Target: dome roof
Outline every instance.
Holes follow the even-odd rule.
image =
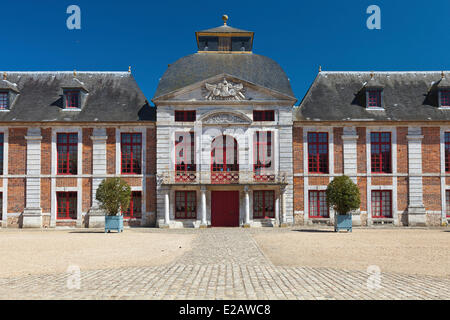
[[[154,99],[174,91],[220,74],[227,74],[263,87],[294,97],[289,81],[285,73],[278,63],[267,57],[254,54],[207,53],[196,53],[184,57],[170,65],[160,80]]]

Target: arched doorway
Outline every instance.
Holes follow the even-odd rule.
[[[239,183],[239,173],[238,150],[238,144],[235,138],[225,135],[215,137],[211,144],[211,183],[221,184],[234,183]]]

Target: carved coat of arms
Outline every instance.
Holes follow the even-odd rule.
[[[211,84],[205,83],[205,85],[207,92],[205,99],[210,100],[243,100],[246,98],[242,92],[244,88],[242,83],[234,84],[232,82],[228,82],[225,78],[223,81],[216,84]]]

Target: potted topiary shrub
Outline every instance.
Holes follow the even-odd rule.
[[[105,211],[105,233],[115,229],[119,232],[123,232],[123,217],[120,210],[127,210],[130,202],[131,192],[130,186],[122,178],[105,178],[100,184],[96,192],[96,198],[100,204],[100,208]]]
[[[342,230],[352,231],[352,216],[351,211],[359,209],[360,205],[360,193],[357,185],[346,175],[334,178],[332,182],[328,186],[326,192],[328,204],[336,211],[335,220],[335,232]]]

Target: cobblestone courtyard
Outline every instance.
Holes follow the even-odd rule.
[[[268,231],[235,229],[176,230],[143,229],[135,230],[128,230],[124,232],[145,232],[165,234],[195,234],[192,249],[177,257],[170,263],[163,265],[128,267],[119,267],[111,269],[81,270],[80,288],[73,288],[73,275],[66,273],[36,274],[4,278],[0,278],[0,299],[390,299],[450,299],[450,278],[421,275],[410,275],[395,273],[382,273],[379,284],[374,286],[372,274],[362,271],[328,268],[317,268],[301,266],[275,266],[261,250],[254,239],[254,235],[261,232],[280,233],[291,231],[287,229],[275,229]]]

